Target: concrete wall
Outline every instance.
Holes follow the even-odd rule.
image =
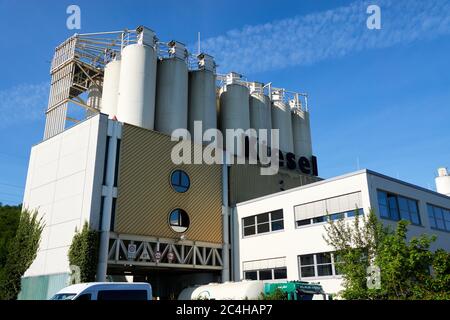
[[[333,251],[332,247],[328,246],[323,238],[326,222],[322,223],[307,225],[296,228],[294,206],[356,192],[361,192],[362,209],[367,213],[370,207],[378,211],[376,189],[379,188],[419,200],[419,208],[423,226],[411,226],[409,236],[425,233],[438,234],[438,241],[434,247],[439,247],[450,251],[450,233],[442,232],[430,229],[427,219],[426,202],[450,208],[450,199],[420,188],[372,174],[364,170],[358,172],[296,188],[268,196],[237,204],[233,216],[233,259],[233,274],[236,281],[243,278],[243,263],[249,261],[277,258],[285,258],[286,263],[288,280],[300,280],[298,257],[300,255]],[[269,233],[250,236],[243,238],[242,218],[278,209],[283,209],[284,217],[284,230]],[[320,282],[327,293],[335,293],[341,289],[342,276],[326,276],[328,277],[304,278],[303,280],[315,282]],[[383,219],[384,223],[392,223]]]
[[[25,277],[53,274],[65,273],[69,271],[67,253],[76,229],[80,229],[85,221],[89,222],[94,228],[98,228],[101,197],[101,188],[106,139],[107,117],[103,115],[97,115],[57,135],[34,146],[31,152],[23,203],[25,208],[38,210],[45,224],[37,257],[25,274]]]

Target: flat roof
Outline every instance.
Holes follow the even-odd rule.
[[[287,190],[278,192],[264,196],[256,198],[242,202],[236,204],[236,208],[237,206],[244,205],[258,201],[275,197],[299,191],[305,189],[310,188],[340,180],[348,178],[354,176],[363,174],[376,176],[386,180],[389,180],[406,186],[432,194],[436,196],[442,197],[450,201],[450,197],[426,188],[391,177],[368,169],[364,169],[356,171],[352,172],[338,176],[297,187]]]

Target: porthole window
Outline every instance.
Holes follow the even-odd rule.
[[[169,224],[173,231],[180,233],[184,232],[188,229],[190,224],[190,220],[188,214],[183,210],[178,208],[172,211],[169,216]]]
[[[190,181],[189,177],[185,171],[179,170],[174,170],[171,175],[171,184],[173,188],[176,192],[183,193],[187,191],[189,189],[190,185]]]

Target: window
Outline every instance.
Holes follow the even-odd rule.
[[[332,268],[331,253],[320,253],[316,255],[317,265],[317,270],[318,276],[328,276],[332,275]]]
[[[176,192],[183,193],[187,191],[189,189],[190,185],[190,181],[189,177],[186,172],[185,172],[181,170],[174,170],[171,175],[171,185]]]
[[[253,235],[257,234],[261,234],[280,230],[284,230],[283,210],[282,209],[271,212],[263,213],[258,215],[242,218],[243,226],[243,235],[244,237]]]
[[[259,280],[270,280],[274,279],[272,277],[272,269],[268,269],[270,270],[260,270],[259,273]]]
[[[285,267],[276,267],[278,268],[273,268],[256,270],[244,271],[244,279],[247,280],[266,280],[283,279],[287,279],[287,268]]]
[[[330,220],[335,220],[353,217],[358,213],[358,215],[362,215],[364,214],[363,209],[355,209],[349,211],[330,214],[329,217]],[[296,222],[297,227],[300,227],[306,225],[321,223],[328,221],[328,216],[326,215],[322,215],[324,216],[320,216],[308,219],[298,220]]]
[[[97,296],[97,300],[148,300],[147,293],[147,291],[143,290],[99,290]]]
[[[244,274],[244,278],[247,280],[258,280],[258,271],[245,271]]]
[[[380,217],[396,221],[401,220],[405,220],[409,221],[413,224],[417,225],[421,225],[421,221],[418,206],[417,200],[411,199],[399,195],[379,190],[378,189],[377,193]]]
[[[300,256],[300,276],[303,277],[314,277],[315,275],[315,271],[314,254],[309,254],[311,255],[306,255]]]
[[[317,277],[334,276],[340,274],[339,270],[337,270],[336,265],[338,266],[339,263],[334,253],[326,252],[314,254],[302,255],[298,257],[299,262],[300,278]]]
[[[173,231],[178,232],[184,232],[188,229],[190,224],[190,220],[188,215],[184,210],[180,209],[175,209],[170,213],[169,218],[169,224]]]
[[[274,279],[287,279],[287,268],[283,267],[285,268],[275,268],[273,272],[274,272]]]
[[[430,226],[431,228],[440,230],[445,231],[450,231],[450,210],[432,205],[431,204],[427,204],[428,217],[430,222]]]
[[[91,300],[91,294],[89,293],[85,293],[87,294],[82,294],[73,300],[77,300],[81,301],[86,300]]]

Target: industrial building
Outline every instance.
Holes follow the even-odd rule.
[[[52,61],[50,94],[43,141],[32,147],[23,204],[26,208],[38,210],[44,219],[45,225],[37,257],[23,278],[20,299],[45,299],[66,285],[70,270],[67,254],[74,234],[87,221],[92,228],[100,231],[100,252],[97,281],[114,280],[125,276],[136,281],[149,281],[153,286],[155,295],[164,298],[173,297],[188,285],[230,280],[230,210],[236,203],[318,181],[317,162],[312,153],[310,129],[306,95],[292,92],[266,84],[244,80],[239,74],[232,72],[226,75],[216,74],[214,58],[204,53],[192,54],[178,41],[162,42],[149,28],[139,27],[135,30],[74,35],[57,47]],[[171,139],[172,132],[179,128],[193,131],[195,121],[201,121],[204,129],[280,129],[280,169],[276,175],[261,175],[258,164],[173,164],[171,151],[177,142]],[[200,141],[189,141],[195,148],[205,148]],[[230,153],[234,156],[242,156],[237,149]]]
[[[351,222],[358,210],[359,214],[367,214],[371,208],[383,223],[395,227],[396,222],[402,219],[410,221],[408,237],[418,236],[424,233],[437,235],[437,240],[432,246],[433,250],[440,248],[450,251],[450,196],[426,189],[368,170],[359,171],[239,203],[233,210],[233,235],[234,279],[274,280],[283,279],[319,282],[327,293],[336,293],[342,289],[342,278],[338,271],[333,250],[325,241],[326,233],[325,227],[330,219],[345,219]]]
[[[216,73],[214,58],[206,53],[191,54],[179,41],[161,42],[149,28],[139,27],[134,30],[73,35],[56,48],[50,71],[51,81],[44,140],[32,147],[23,204],[26,208],[38,210],[45,224],[37,257],[23,278],[20,299],[46,299],[66,285],[71,272],[67,255],[74,233],[87,221],[92,229],[100,231],[100,248],[97,281],[111,280],[147,281],[152,283],[154,295],[163,299],[174,298],[186,286],[244,279],[319,279],[327,290],[334,291],[339,287],[334,271],[325,278],[318,275],[307,277],[300,275],[302,256],[309,255],[305,261],[313,261],[307,272],[318,269],[319,254],[330,252],[322,238],[325,209],[336,215],[349,217],[356,206],[364,211],[378,206],[380,191],[391,200],[393,196],[401,206],[396,217],[390,210],[386,219],[403,217],[400,196],[416,207],[407,212],[416,225],[413,232],[428,231],[439,234],[438,245],[450,250],[450,219],[438,218],[439,211],[446,217],[450,214],[450,198],[370,171],[364,171],[326,180],[320,179],[312,146],[307,95],[246,79],[234,71],[224,75]],[[210,129],[279,129],[279,171],[272,175],[261,175],[260,164],[224,164],[220,163],[176,164],[171,160],[171,152],[177,143],[171,136],[175,129],[187,129],[194,137],[195,121],[201,121],[203,133]],[[195,150],[207,148],[200,140],[188,141],[194,157]],[[233,157],[245,157],[244,149],[226,150]],[[442,170],[442,190],[449,192],[449,183]],[[438,210],[430,216],[427,212],[429,206]],[[264,143],[271,147],[275,142],[268,138]],[[332,254],[319,258],[327,262]]]

